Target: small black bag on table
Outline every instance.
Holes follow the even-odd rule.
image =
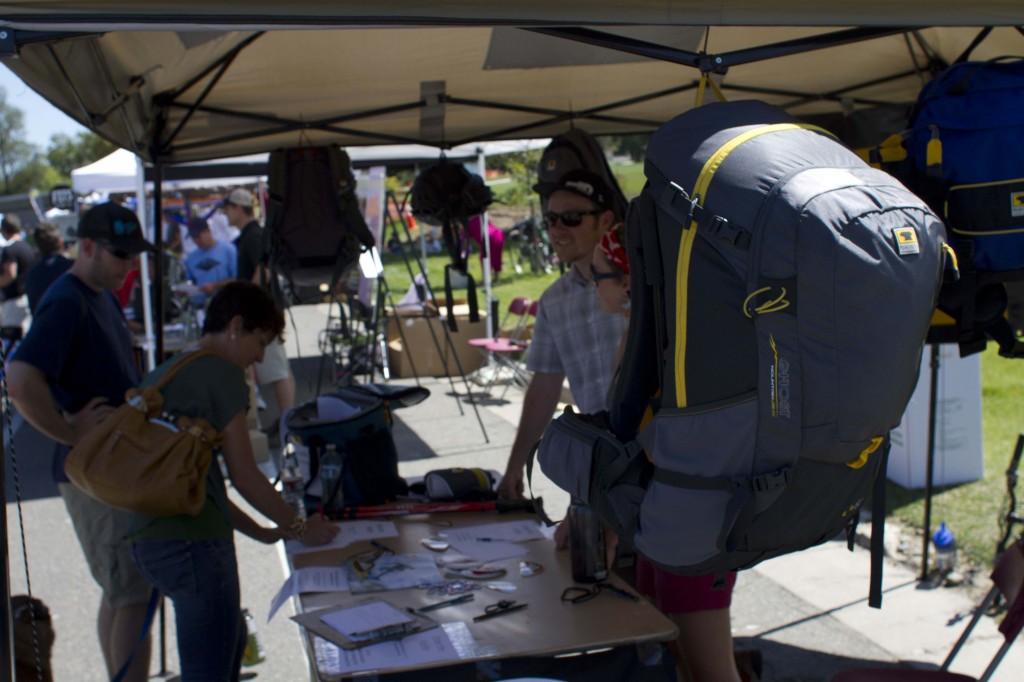
[[[299,445],[299,461],[306,483],[307,495],[319,496],[319,459],[328,444],[334,444],[343,459],[342,491],[345,505],[371,505],[384,503],[408,492],[408,485],[398,474],[398,456],[392,433],[392,409],[418,404],[429,396],[429,390],[423,387],[365,384],[340,388],[290,410],[282,421],[282,443],[288,436]],[[303,457],[303,450],[308,451],[308,457]]]

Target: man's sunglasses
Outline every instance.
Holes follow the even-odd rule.
[[[135,258],[136,254],[112,247],[110,244],[103,242],[99,244],[109,253],[120,260],[130,260]]]
[[[599,209],[587,211],[566,211],[559,213],[550,211],[543,214],[544,225],[548,228],[553,227],[559,220],[565,227],[572,228],[578,227],[582,222],[584,216],[594,215],[595,216],[602,214],[604,210]]]

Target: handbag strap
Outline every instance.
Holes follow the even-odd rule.
[[[192,362],[206,356],[213,355],[217,355],[213,351],[202,349],[186,353],[180,358],[169,368],[164,373],[152,387],[159,391],[166,385],[186,366]]]

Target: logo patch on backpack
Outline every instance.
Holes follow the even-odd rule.
[[[768,337],[774,361],[768,366],[769,376],[770,412],[772,417],[791,418],[790,402],[790,368],[788,359],[779,356],[778,350],[773,337]]]
[[[894,237],[897,253],[902,256],[915,255],[920,253],[920,244],[919,244],[916,231],[911,227],[905,227],[901,228],[894,228],[892,231]]]
[[[1024,216],[1024,192],[1014,192],[1010,194],[1011,212],[1011,217],[1020,217]]]

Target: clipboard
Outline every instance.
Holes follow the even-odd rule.
[[[371,598],[294,615],[291,619],[311,632],[345,649],[354,649],[382,642],[401,639],[409,635],[438,627],[438,623],[427,616],[411,610],[401,609],[383,600]],[[384,627],[379,635],[353,640],[340,631],[323,620],[323,616],[374,603],[386,604],[410,619],[396,632]]]

